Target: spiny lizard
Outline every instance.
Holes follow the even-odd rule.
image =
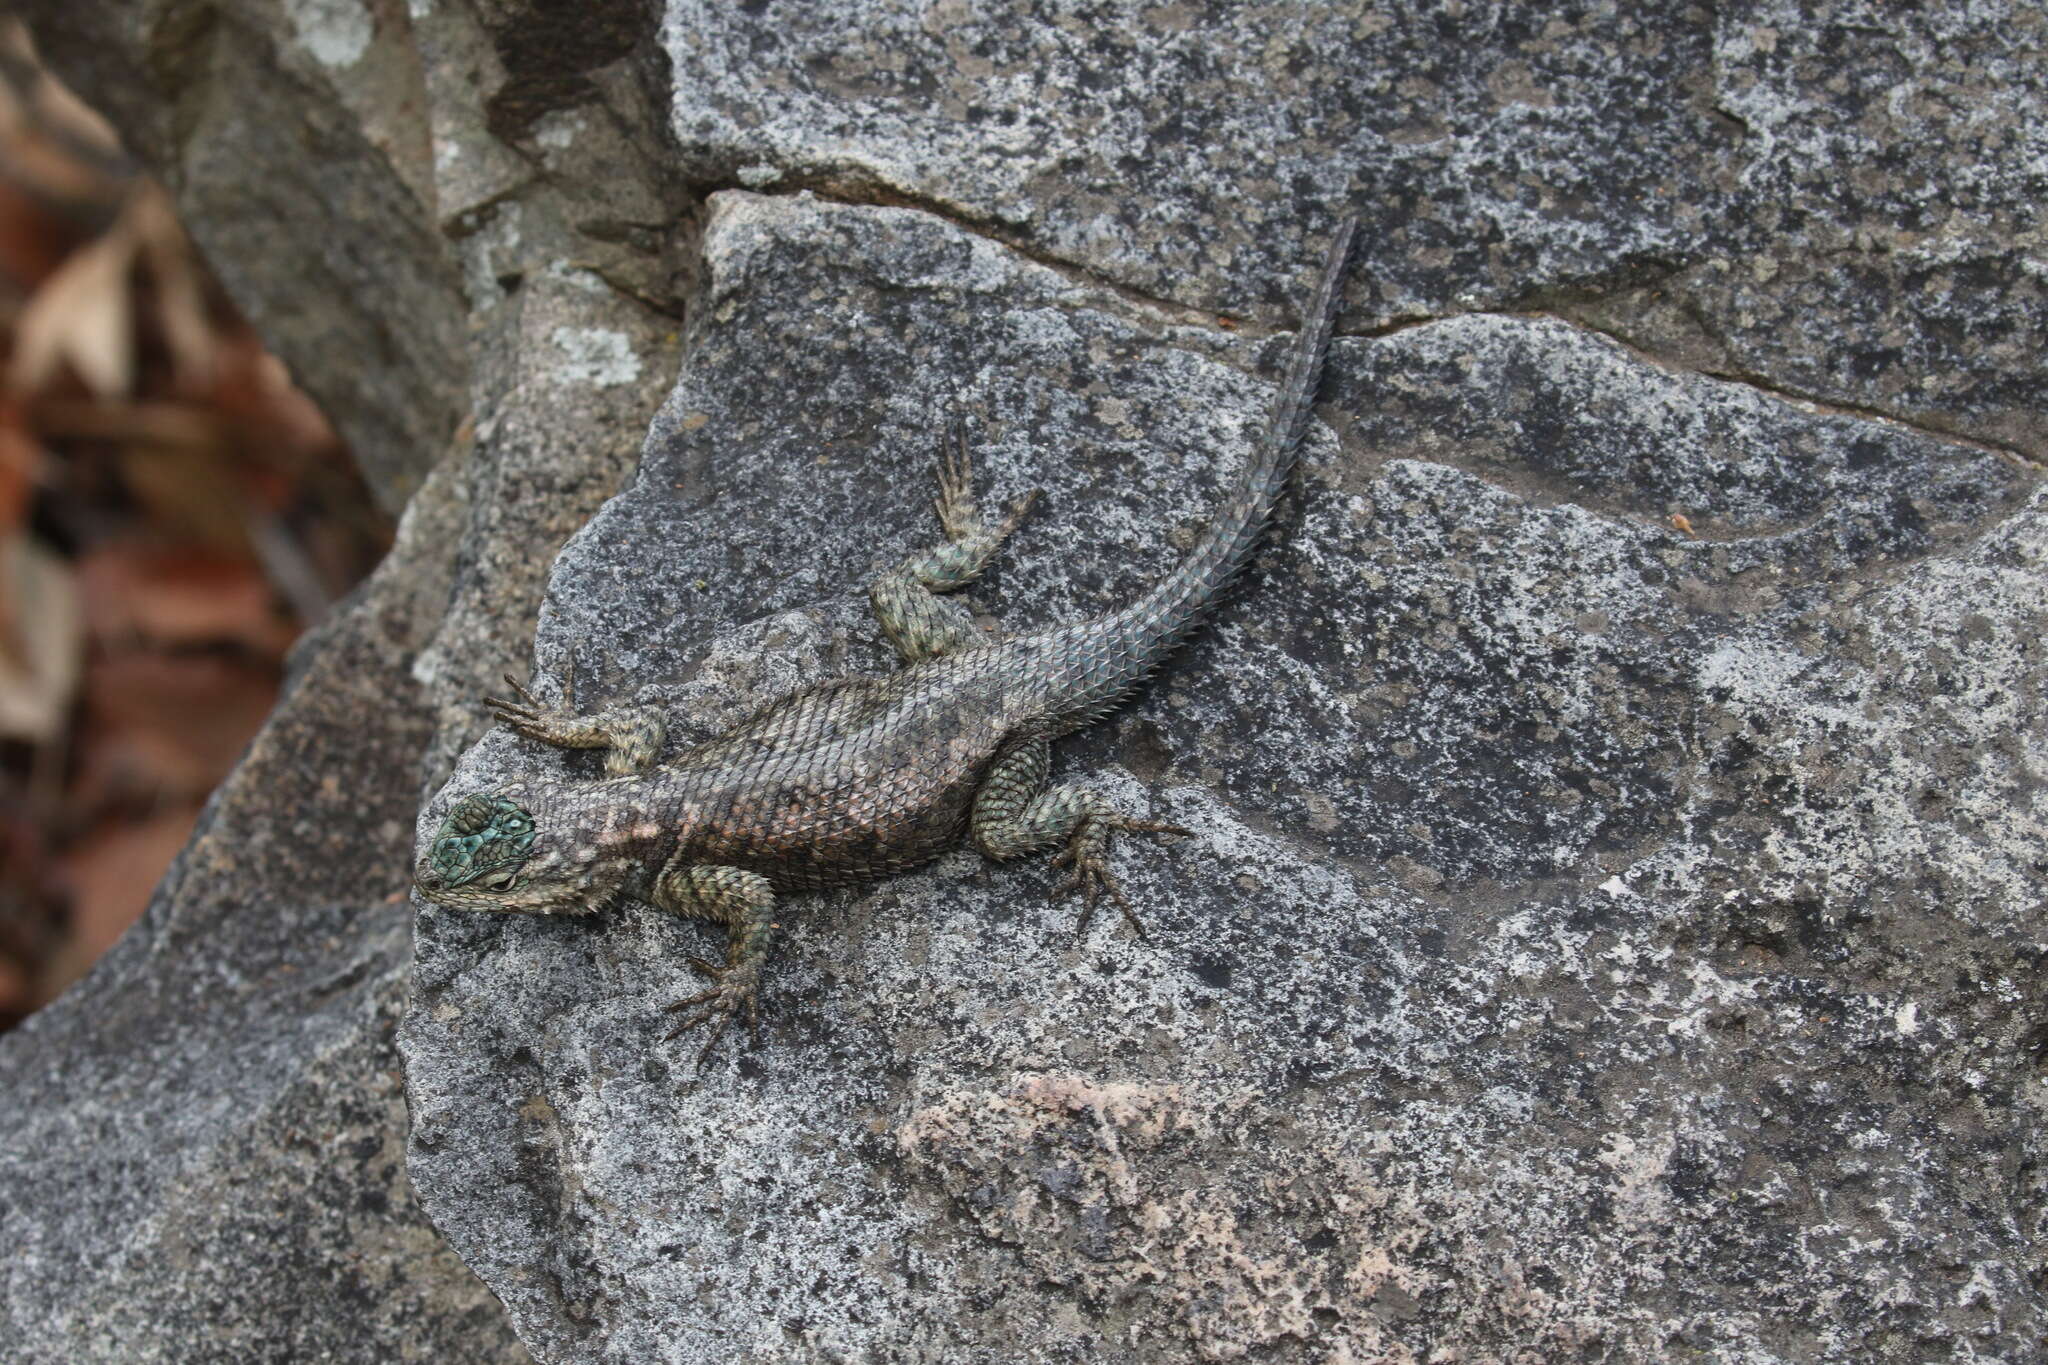
[[[1081,928],[1105,891],[1143,934],[1107,863],[1112,831],[1185,834],[1179,827],[1120,815],[1102,795],[1077,785],[1048,786],[1051,742],[1099,718],[1150,675],[1246,564],[1285,485],[1312,412],[1356,223],[1345,220],[1334,239],[1263,435],[1232,495],[1182,564],[1136,603],[1092,620],[1011,639],[990,639],[948,593],[972,583],[1032,506],[1033,493],[991,526],[976,509],[962,436],[941,463],[936,510],[947,541],[882,576],[871,588],[873,610],[906,666],[889,676],[845,676],[795,691],[707,744],[658,763],[666,730],[653,710],[624,707],[586,716],[543,703],[516,682],[514,699],[486,699],[499,718],[519,733],[559,747],[605,750],[603,779],[538,777],[457,798],[416,864],[415,885],[428,900],[455,908],[524,913],[592,913],[622,894],[729,928],[724,966],[692,959],[713,985],[670,1008],[693,1011],[671,1033],[712,1022],[702,1058],[740,1011],[755,1021],[762,969],[777,935],[781,894],[869,880],[924,864],[966,840],[998,861],[1063,843],[1055,863],[1072,868],[1061,890],[1082,893]]]

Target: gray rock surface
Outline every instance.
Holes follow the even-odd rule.
[[[48,54],[170,183],[231,289],[323,397],[388,497],[440,462],[410,503],[396,549],[370,585],[295,653],[289,695],[229,782],[142,922],[83,983],[0,1042],[0,1359],[25,1362],[152,1361],[514,1362],[526,1358],[498,1305],[423,1217],[404,1173],[406,1117],[392,1034],[408,977],[410,828],[421,792],[476,727],[473,698],[525,654],[548,560],[624,476],[673,373],[675,293],[690,204],[656,179],[660,124],[638,61],[609,48],[566,50],[507,9],[499,39],[460,6],[381,8],[377,26],[346,5],[207,7],[30,6]],[[545,135],[491,130],[498,102],[516,104],[540,51],[562,78]],[[370,180],[415,196],[396,206],[354,196]],[[465,407],[478,416],[452,444],[447,431]],[[246,207],[275,194],[276,213]]]
[[[1354,326],[1482,308],[1554,307],[1616,329],[1683,362],[2043,454],[2048,176],[2048,14],[2026,2],[1907,8],[1848,0],[1648,6],[1470,4],[1460,0],[1283,7],[1107,1],[1072,7],[669,1],[662,33],[675,71],[674,127],[685,172],[715,185],[794,186],[925,204],[1149,295],[1242,316],[1284,312],[1292,245],[1352,208],[1366,219]]]
[[[2037,471],[2010,457],[1649,363],[1608,338],[1554,318],[1475,313],[1340,343],[1297,497],[1249,586],[1131,708],[1066,747],[1061,767],[1196,835],[1117,854],[1151,941],[1102,918],[1079,943],[1042,861],[991,868],[970,852],[872,888],[792,901],[759,1049],[726,1051],[693,1076],[694,1042],[662,1039],[708,931],[639,905],[587,920],[535,921],[420,909],[404,1049],[420,1200],[544,1361],[853,1360],[2025,1359],[2043,1334],[2043,1081],[2038,1058],[2048,501]],[[631,698],[671,707],[687,738],[804,679],[888,663],[861,596],[865,578],[932,534],[923,505],[939,417],[956,398],[974,415],[983,483],[998,498],[1041,484],[1049,496],[977,601],[1024,629],[1120,603],[1174,560],[1241,461],[1283,339],[1223,331],[1078,279],[924,212],[731,193],[715,198],[684,366],[631,485],[574,538],[555,568],[535,650],[544,680],[572,669],[585,706]],[[461,761],[461,787],[572,759],[497,731]],[[1299,294],[1319,242],[1270,238],[1292,261],[1261,289]]]
[[[2043,580],[2043,15],[1997,1],[1922,13],[1868,5],[1247,7],[592,4],[30,4],[45,50],[169,183],[231,290],[335,415],[394,504],[439,461],[378,584],[300,658],[293,695],[137,932],[83,987],[0,1045],[0,1343],[24,1360],[518,1358],[453,1245],[540,1360],[2027,1360],[2043,1335]],[[1077,944],[1049,868],[952,857],[915,876],[798,905],[759,1050],[722,1054],[692,1086],[689,1041],[659,1039],[706,933],[645,908],[555,925],[419,912],[404,1034],[411,1182],[401,1170],[390,1029],[409,971],[395,906],[415,804],[485,729],[479,694],[533,646],[545,678],[574,656],[581,698],[651,697],[701,733],[806,677],[887,663],[860,601],[865,576],[931,533],[922,505],[939,415],[964,395],[993,492],[1052,494],[978,597],[1013,626],[1074,619],[1148,583],[1202,525],[1236,462],[1329,220],[1353,208],[1369,223],[1309,467],[1252,584],[1128,712],[1064,747],[1062,766],[1197,836],[1118,852],[1152,942],[1103,919]],[[553,760],[491,733],[463,771]],[[700,197],[737,186],[720,206],[699,258]]]

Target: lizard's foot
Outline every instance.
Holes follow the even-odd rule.
[[[484,698],[496,719],[522,735],[562,748],[607,749],[604,766],[608,775],[619,776],[646,771],[655,762],[665,738],[665,727],[657,710],[641,707],[620,707],[585,716],[564,705],[545,705],[526,687],[508,675],[505,680],[517,699]]]
[[[712,1023],[711,1031],[697,1057],[697,1066],[701,1066],[737,1014],[743,1010],[758,1043],[758,966],[726,967],[717,966],[701,958],[691,958],[691,966],[715,982],[711,988],[666,1007],[666,1012],[693,1009],[697,1011],[676,1024],[663,1038],[670,1040],[701,1024]]]
[[[1189,829],[1168,823],[1138,820],[1116,815],[1095,815],[1085,820],[1073,833],[1065,849],[1052,860],[1055,866],[1071,866],[1072,872],[1054,894],[1079,893],[1084,903],[1076,928],[1076,939],[1082,936],[1102,894],[1106,893],[1117,905],[1136,935],[1144,941],[1148,936],[1107,863],[1111,830],[1182,836],[1190,835]]]
[[[994,528],[984,527],[973,492],[973,471],[963,423],[956,416],[952,429],[952,445],[941,454],[937,476],[940,492],[932,505],[949,542],[959,543],[973,540],[986,544],[989,553],[1019,525],[1042,495],[1042,489],[1033,489],[1015,502],[1002,521]]]
[[[504,679],[515,695],[516,701],[487,696],[484,700],[496,719],[522,735],[559,746],[572,746],[581,742],[588,727],[587,720],[560,706],[548,706],[537,699],[529,689],[508,674]]]

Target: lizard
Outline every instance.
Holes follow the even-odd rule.
[[[978,512],[964,433],[957,421],[939,463],[936,513],[946,541],[884,573],[870,588],[871,607],[905,666],[892,674],[836,677],[791,692],[707,743],[660,762],[666,729],[658,711],[628,705],[588,714],[542,700],[508,676],[513,697],[484,699],[496,719],[520,734],[559,748],[603,750],[603,778],[537,776],[458,796],[419,853],[413,880],[424,899],[451,908],[533,914],[594,913],[624,895],[727,928],[724,962],[690,959],[711,985],[666,1008],[689,1012],[666,1036],[710,1024],[699,1065],[739,1014],[758,1031],[760,985],[788,893],[870,881],[921,865],[966,842],[996,861],[1059,845],[1055,863],[1070,870],[1056,893],[1080,893],[1079,935],[1105,894],[1145,934],[1108,863],[1113,832],[1186,835],[1185,828],[1126,815],[1085,785],[1049,783],[1052,742],[1098,719],[1142,684],[1244,570],[1290,477],[1322,377],[1357,221],[1347,217],[1334,236],[1263,431],[1223,506],[1178,567],[1132,604],[1084,622],[1006,638],[985,633],[952,592],[973,582],[1034,505],[1035,490],[991,524]]]

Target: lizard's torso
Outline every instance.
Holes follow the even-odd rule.
[[[788,695],[716,738],[634,776],[552,783],[543,822],[575,827],[586,841],[634,864],[633,885],[681,854],[689,862],[758,871],[779,889],[817,888],[870,880],[922,864],[959,845],[975,794],[990,766],[1016,738],[1044,728],[1030,688],[1018,682],[1041,669],[1047,637],[944,656],[882,677],[856,676],[826,680]]]
[[[1025,715],[1001,682],[1010,649],[989,649],[930,661],[886,677],[837,678],[797,693],[671,765],[677,780],[698,802],[688,837],[694,860],[757,870],[780,888],[820,887],[867,880],[923,864],[959,843],[976,788]]]

